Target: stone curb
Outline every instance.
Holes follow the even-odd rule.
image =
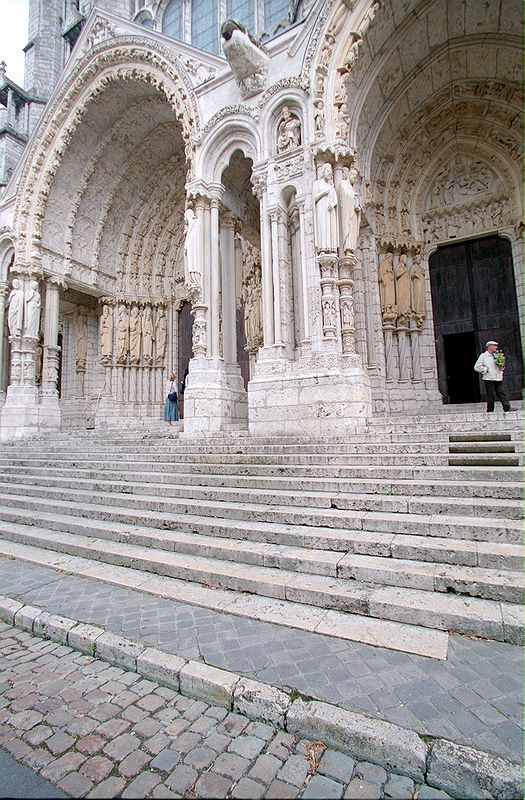
[[[254,720],[264,721],[306,738],[319,739],[334,748],[447,792],[455,797],[468,797],[472,800],[517,800],[523,797],[521,766],[503,758],[440,738],[426,737],[432,739],[429,744],[414,731],[324,702],[296,696],[267,684],[199,662],[182,658],[105,631],[99,627],[58,616],[0,595],[0,620],[28,632],[73,648],[94,658],[100,658],[124,669],[132,671],[191,697],[224,707]]]

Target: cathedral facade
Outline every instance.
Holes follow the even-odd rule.
[[[51,429],[161,418],[168,374],[187,375],[184,396],[184,431],[196,436],[246,428],[252,435],[338,435],[359,430],[370,417],[480,401],[482,388],[472,366],[486,339],[498,339],[507,356],[506,386],[512,398],[522,396],[520,321],[523,317],[521,173],[522,113],[522,20],[519,0],[319,0],[315,2],[184,0],[99,0],[95,3],[31,0],[24,89],[0,74],[0,346],[1,438],[8,439]]]

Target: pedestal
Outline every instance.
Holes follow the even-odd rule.
[[[343,356],[336,354],[319,354],[294,362],[280,360],[260,359],[257,364],[255,374],[248,387],[249,433],[256,436],[290,435],[321,438],[339,436],[354,433],[363,428],[372,413],[372,405],[369,379],[363,368],[361,356],[354,354]]]
[[[6,400],[1,412],[0,425],[0,441],[6,441],[21,438],[32,435],[36,435],[39,431],[39,420],[38,387],[26,385],[10,385],[7,390]]]
[[[221,359],[203,358],[195,358],[190,363],[184,396],[184,436],[193,436],[208,435],[233,430],[246,429],[248,420],[247,397],[239,367],[235,365],[225,365]]]

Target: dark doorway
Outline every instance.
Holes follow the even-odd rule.
[[[191,303],[187,301],[182,304],[178,314],[178,349],[177,372],[177,377],[179,385],[179,409],[181,418],[184,418],[184,392],[180,390],[184,377],[189,366],[189,362],[193,355],[192,346],[192,326],[193,320],[191,312]]]
[[[237,355],[237,359],[243,380],[245,390],[247,390],[250,377],[250,373],[249,354],[245,348],[247,342],[246,338],[245,329],[244,302],[241,302],[241,307],[236,310]]]
[[[460,403],[479,402],[483,395],[481,378],[472,369],[478,355],[483,352],[487,339],[496,339],[506,355],[505,386],[507,394],[514,399],[521,399],[522,381],[522,366],[517,303],[510,243],[497,235],[444,246],[429,258],[439,387],[445,403]]]

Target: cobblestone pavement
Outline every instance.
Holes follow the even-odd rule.
[[[519,761],[522,751],[523,654],[519,646],[454,635],[450,637],[449,658],[442,661],[333,638],[214,611],[83,578],[64,575],[51,569],[0,558],[0,582],[3,594],[38,606],[50,612],[99,625],[127,638],[135,639],[188,659],[202,660],[211,665],[241,673],[281,688],[294,689],[312,697],[398,724],[422,734],[446,738]]]
[[[78,653],[70,648],[34,636],[2,623],[0,627],[0,746],[72,797],[108,798],[173,797],[222,798],[414,798],[447,798],[445,793],[426,786],[416,786],[411,779],[388,772],[373,763],[357,762],[350,756],[327,748],[320,742],[299,740],[270,726],[184,696],[136,674]]]

